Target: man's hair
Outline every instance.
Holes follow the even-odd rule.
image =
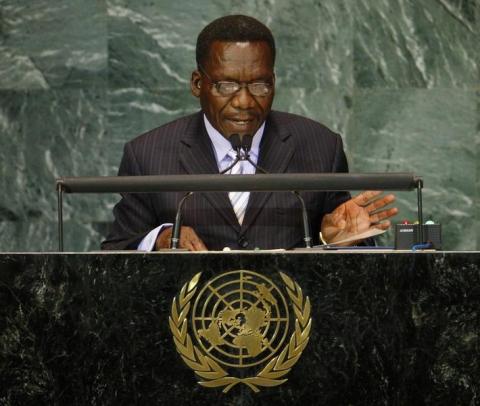
[[[255,18],[243,15],[228,15],[214,20],[203,29],[198,36],[196,46],[196,57],[197,65],[203,65],[209,53],[213,41],[240,42],[249,42],[264,41],[269,45],[272,55],[272,63],[275,63],[275,42],[272,33],[269,28]]]

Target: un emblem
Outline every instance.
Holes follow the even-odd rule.
[[[176,347],[184,362],[202,378],[199,384],[206,387],[223,387],[225,393],[240,382],[248,386],[257,393],[260,387],[270,387],[279,385],[287,381],[285,376],[299,359],[308,342],[311,325],[309,297],[305,298],[299,285],[284,273],[280,273],[286,295],[267,277],[258,273],[246,270],[237,270],[217,275],[199,289],[200,273],[183,286],[178,296],[173,300],[171,314],[169,321]],[[287,297],[296,318],[291,318]],[[188,332],[190,325],[193,331],[194,343],[191,336]]]

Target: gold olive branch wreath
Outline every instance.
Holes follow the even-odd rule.
[[[212,358],[203,354],[193,343],[187,330],[188,316],[191,306],[191,300],[196,292],[201,273],[196,274],[192,279],[183,286],[177,298],[173,299],[169,321],[170,327],[177,350],[185,363],[199,376],[203,379],[199,384],[205,387],[224,387],[223,392],[226,393],[236,385],[242,383],[248,386],[255,392],[259,392],[259,387],[274,387],[284,383],[289,379],[283,378],[291,369],[299,359],[308,342],[311,328],[311,318],[310,314],[311,308],[309,297],[304,298],[301,287],[284,273],[280,272],[281,277],[286,285],[288,294],[293,304],[293,309],[296,316],[295,329],[291,336],[288,344],[283,349],[280,354],[271,359],[265,367],[254,377],[240,378],[231,376]]]

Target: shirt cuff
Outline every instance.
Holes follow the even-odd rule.
[[[171,223],[166,223],[157,227],[149,232],[142,240],[139,244],[137,248],[137,251],[143,251],[150,252],[154,250],[156,240],[159,234],[165,229],[173,226],[173,224]]]

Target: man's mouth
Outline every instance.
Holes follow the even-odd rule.
[[[245,126],[250,125],[253,121],[253,119],[252,118],[246,119],[235,118],[231,118],[227,120],[231,122],[235,125],[240,126]]]

